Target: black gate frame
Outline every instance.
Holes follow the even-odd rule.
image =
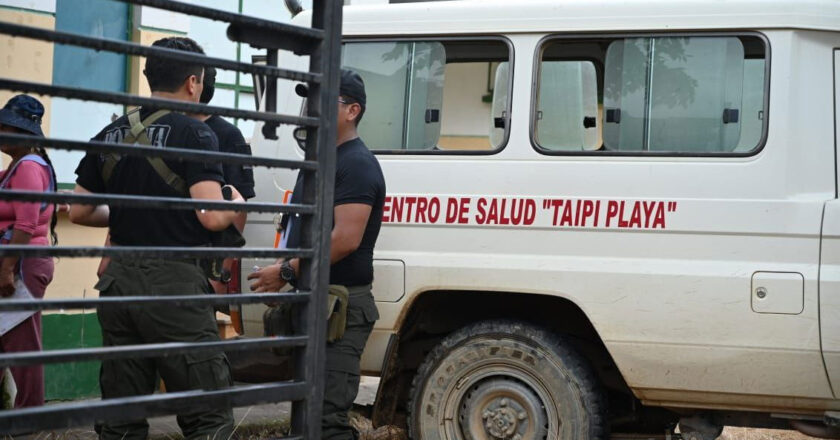
[[[109,92],[29,82],[0,77],[0,89],[133,106],[149,105],[174,111],[216,115],[263,121],[262,132],[267,139],[277,139],[276,128],[280,123],[307,127],[305,157],[302,161],[172,148],[159,148],[99,142],[85,142],[0,133],[0,143],[12,145],[37,145],[58,149],[143,156],[147,155],[171,159],[295,169],[303,174],[303,195],[301,204],[248,203],[102,194],[63,194],[0,190],[0,200],[9,200],[176,209],[215,209],[300,214],[302,221],[301,248],[280,250],[272,248],[96,247],[0,246],[0,256],[37,257],[91,257],[95,256],[169,258],[202,257],[302,258],[298,292],[227,295],[138,296],[83,299],[0,300],[0,312],[32,310],[93,308],[104,304],[248,304],[283,301],[297,303],[298,317],[294,335],[202,343],[166,343],[34,352],[0,353],[0,367],[154,356],[223,350],[229,352],[277,347],[293,347],[294,378],[288,381],[234,387],[212,391],[189,391],[0,411],[0,435],[72,427],[106,420],[139,418],[176,413],[189,406],[190,411],[288,401],[292,402],[291,439],[319,439],[324,386],[326,294],[328,288],[334,187],[336,121],[343,0],[313,0],[311,29],[171,0],[115,0],[228,23],[228,38],[266,50],[267,65],[253,65],[199,54],[0,22],[0,34],[140,56],[157,56],[267,77],[264,111],[250,111]],[[277,79],[307,82],[310,88],[306,116],[277,114]],[[279,49],[310,56],[309,72],[294,71],[277,67]]]

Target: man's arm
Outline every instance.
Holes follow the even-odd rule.
[[[372,206],[361,203],[351,203],[339,205],[334,207],[334,227],[331,234],[330,263],[334,264],[346,257],[357,249],[360,245],[372,210]]]
[[[331,234],[330,263],[335,264],[353,252],[357,250],[362,241],[368,220],[372,211],[372,206],[361,203],[351,203],[334,206],[334,226]],[[280,277],[280,267],[283,260],[279,260],[275,264],[265,267],[258,271],[248,275],[248,280],[255,280],[251,285],[251,290],[255,292],[276,292],[286,284]],[[300,276],[300,262],[298,258],[290,259],[290,264],[294,269],[298,277]]]
[[[235,220],[238,215],[238,211],[233,211],[203,210],[196,210],[196,214],[203,227],[211,231],[221,231],[227,228]],[[191,186],[189,191],[191,198],[195,199],[214,200],[219,201],[224,200],[221,189],[222,185],[216,181],[200,181]],[[232,201],[237,202],[241,202],[245,201],[234,187],[230,187],[232,191]]]
[[[70,204],[69,217],[72,223],[86,226],[97,227],[109,227],[109,205],[94,205]],[[91,194],[93,193],[77,183],[74,189],[74,193],[81,194]]]

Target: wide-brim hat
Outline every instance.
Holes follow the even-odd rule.
[[[44,136],[41,125],[44,112],[44,108],[40,101],[28,95],[17,95],[10,99],[0,111],[0,124],[13,127],[44,138]]]

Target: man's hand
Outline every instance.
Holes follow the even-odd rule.
[[[236,202],[245,202],[245,201],[243,197],[239,191],[237,190],[235,186],[231,185],[224,185],[223,188],[226,187],[230,188],[231,194],[231,200],[229,201]]]
[[[15,293],[15,289],[14,272],[9,270],[2,270],[0,273],[0,296],[5,297],[10,297]]]
[[[281,263],[276,263],[262,268],[248,275],[247,280],[254,280],[250,286],[251,290],[256,293],[277,292],[285,286],[286,282],[280,278]]]
[[[109,227],[109,212],[110,210],[108,205],[99,205],[71,204],[68,210],[70,221],[76,224],[94,227]],[[77,184],[74,189],[74,193],[79,194],[93,194],[89,190]]]

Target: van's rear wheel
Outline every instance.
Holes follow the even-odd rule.
[[[413,381],[409,406],[409,428],[412,440],[522,440],[569,439],[598,440],[607,438],[606,406],[601,389],[586,361],[560,339],[538,328],[526,324],[506,321],[493,321],[466,327],[445,338],[425,359]]]

